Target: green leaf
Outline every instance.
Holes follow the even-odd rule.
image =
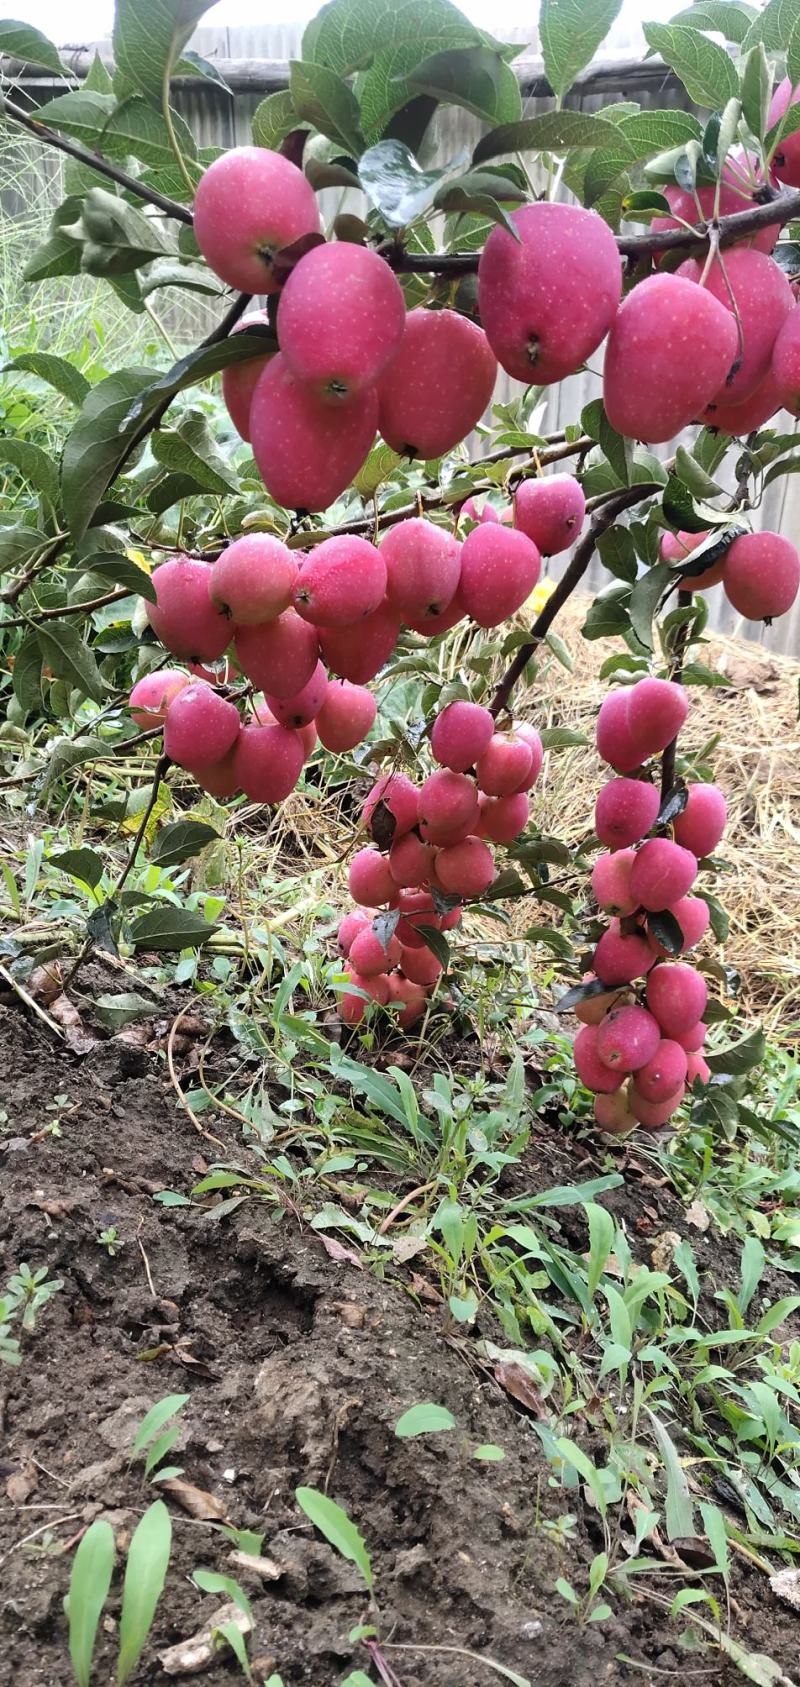
[[[763,1032],[757,1030],[730,1047],[710,1053],[705,1057],[712,1074],[720,1074],[728,1076],[739,1076],[753,1069],[763,1062],[766,1051],[766,1042]]]
[[[23,270],[23,279],[33,282],[61,275],[74,275],[80,272],[82,250],[80,240],[76,239],[71,226],[81,214],[82,202],[81,197],[69,195],[56,209],[51,219],[49,237],[41,246],[37,247]]]
[[[668,1541],[689,1537],[694,1534],[694,1510],[687,1479],[674,1444],[665,1427],[649,1408],[645,1407],[654,1429],[667,1479],[667,1490],[665,1516]]]
[[[43,663],[41,650],[35,632],[31,632],[25,636],[16,652],[12,677],[13,690],[20,707],[27,713],[41,707],[42,697],[42,673]]]
[[[646,22],[643,27],[647,42],[675,72],[696,104],[711,110],[723,109],[730,100],[738,96],[738,80],[731,58],[722,46],[708,39],[698,31],[681,25],[664,25]]]
[[[116,0],[113,47],[116,72],[114,81],[117,92],[123,94],[135,89],[160,101],[162,89],[188,42],[199,20],[212,0]]]
[[[0,24],[0,52],[18,60],[24,64],[44,67],[60,78],[69,73],[53,43],[38,29],[27,23],[10,19],[1,19]]]
[[[362,154],[358,168],[363,188],[387,222],[399,227],[413,221],[430,207],[449,174],[444,170],[424,171],[408,147],[399,141],[385,139]]]
[[[551,111],[492,130],[480,140],[474,150],[472,160],[475,165],[500,156],[524,151],[566,151],[573,148],[611,147],[619,138],[616,126],[602,117],[579,111]]]
[[[723,34],[728,41],[740,44],[744,41],[755,13],[751,6],[737,3],[733,0],[698,0],[698,3],[675,15],[671,20],[672,24],[685,25],[700,30]]]
[[[366,69],[376,56],[409,45],[418,51],[417,63],[440,49],[480,41],[480,34],[448,0],[339,0],[325,7],[306,32],[303,43],[303,57],[329,66],[342,77]]]
[[[8,437],[0,440],[0,461],[12,465],[39,492],[53,505],[57,505],[59,488],[57,471],[52,456],[35,443],[26,439]]]
[[[204,267],[167,258],[156,259],[139,278],[141,296],[145,298],[158,289],[170,286],[180,287],[184,290],[209,296],[216,297],[224,292],[224,286]]]
[[[136,950],[173,951],[203,946],[217,929],[201,915],[186,909],[171,907],[154,909],[140,917],[133,923],[130,936]]]
[[[676,452],[675,463],[675,472],[678,478],[687,488],[692,496],[702,499],[718,497],[723,490],[702,467],[694,455],[684,447],[679,445]]]
[[[609,421],[603,406],[599,418],[598,441],[600,447],[621,483],[626,486],[630,484],[633,453],[633,443],[615,430]]]
[[[133,1444],[131,1455],[132,1459],[139,1455],[157,1435],[170,1418],[176,1415],[190,1399],[189,1394],[175,1394],[167,1396],[156,1402],[143,1419]]]
[[[94,1646],[101,1613],[109,1591],[115,1558],[115,1546],[112,1528],[106,1520],[98,1518],[91,1524],[78,1546],[72,1566],[68,1599],[69,1650],[72,1666],[78,1687],[89,1687]]]
[[[637,556],[633,539],[628,529],[621,527],[613,527],[599,538],[597,547],[604,567],[619,580],[632,585],[636,581],[638,570]]]
[[[370,1556],[360,1532],[344,1510],[334,1501],[317,1489],[302,1486],[295,1489],[295,1496],[300,1507],[313,1524],[342,1556],[357,1567],[371,1595],[373,1586],[373,1576]]]
[[[322,133],[345,147],[347,153],[357,157],[363,148],[360,126],[359,107],[352,89],[333,71],[323,64],[307,63],[294,60],[289,64],[289,91],[296,114]]]
[[[235,471],[220,453],[206,418],[198,411],[190,410],[183,413],[175,428],[161,428],[152,436],[151,447],[156,460],[172,471],[190,476],[205,491],[220,494],[238,490],[239,482]]]
[[[577,75],[590,63],[621,9],[621,0],[542,0],[539,21],[540,40],[546,76],[555,94],[560,101],[572,85]]]
[[[46,624],[40,624],[36,631],[44,663],[58,679],[62,679],[79,691],[81,695],[99,701],[104,695],[106,688],[99,671],[94,655],[82,639],[77,629],[67,621],[61,622],[55,618]]]
[[[37,529],[25,526],[0,528],[0,575],[27,563],[48,544],[47,536]]]
[[[266,96],[257,107],[252,118],[252,137],[254,145],[276,150],[289,133],[300,126],[291,93],[287,90],[282,90]]]
[[[114,96],[83,89],[58,96],[36,110],[34,121],[64,132],[88,146],[94,148],[115,106]]]
[[[475,1447],[472,1453],[472,1457],[481,1462],[499,1462],[506,1457],[504,1449],[496,1444],[488,1443],[482,1443]]]
[[[104,864],[95,851],[87,847],[66,850],[50,857],[49,864],[92,888],[96,888],[103,876]]]
[[[129,557],[120,552],[98,552],[87,556],[81,561],[80,574],[93,574],[98,580],[105,581],[127,588],[130,592],[143,597],[150,602],[156,602],[156,592],[150,576]]]
[[[95,1016],[104,1027],[115,1033],[127,1025],[152,1016],[159,1011],[158,1004],[143,997],[135,992],[120,992],[122,993],[102,995],[94,999],[93,1008]],[[165,1205],[176,1204],[184,1204],[186,1197],[178,1197],[175,1202],[164,1202]]]
[[[157,223],[134,206],[104,188],[95,187],[85,196],[80,219],[75,225],[75,234],[83,243],[81,268],[88,273],[103,276],[123,275],[156,257],[164,255],[164,241]]]
[[[683,947],[683,933],[679,921],[667,908],[657,912],[649,912],[647,920],[647,930],[649,935],[671,955],[679,956]]]
[[[151,860],[162,867],[177,865],[196,856],[212,842],[218,840],[220,834],[207,823],[190,820],[181,820],[165,826],[158,832],[151,854]]]
[[[612,1251],[616,1229],[615,1221],[610,1213],[597,1203],[589,1202],[585,1207],[589,1229],[589,1256],[587,1276],[587,1286],[590,1299],[594,1299],[602,1275]]]
[[[759,139],[763,139],[766,132],[771,92],[771,74],[763,43],[757,43],[748,54],[741,72],[741,95],[744,118],[751,132]]]
[[[89,390],[89,383],[80,371],[66,359],[50,353],[40,352],[25,352],[17,356],[4,367],[8,370],[17,370],[29,372],[52,387],[76,405],[81,405]]]
[[[169,1513],[163,1501],[157,1500],[145,1512],[134,1532],[128,1552],[123,1588],[117,1680],[120,1687],[130,1678],[147,1640],[164,1585],[170,1557],[172,1529]]]
[[[152,371],[145,368],[122,369],[89,390],[76,423],[65,444],[62,460],[62,496],[66,519],[75,538],[81,537],[88,527],[92,515],[112,479],[126,447],[135,430],[128,421],[132,400],[152,382]]]
[[[454,1429],[457,1422],[448,1408],[432,1403],[421,1403],[406,1411],[395,1424],[395,1435],[402,1439]]]
[[[147,165],[156,168],[171,168],[174,163],[174,153],[168,128],[162,115],[140,96],[134,95],[122,101],[112,113],[100,137],[100,149],[111,158],[131,155]],[[176,112],[171,112],[171,121],[180,150],[186,161],[196,161],[197,149],[191,131],[182,117]]]
[[[669,563],[658,563],[646,571],[637,581],[631,591],[628,609],[631,625],[641,643],[649,650],[653,650],[653,633],[652,622],[662,596],[671,579],[672,571]]]
[[[439,103],[461,106],[482,120],[497,124],[515,123],[522,118],[522,103],[518,81],[512,69],[496,51],[483,45],[448,50],[435,54],[418,65],[407,80],[414,88],[435,98]]]

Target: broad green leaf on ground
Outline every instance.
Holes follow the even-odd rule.
[[[359,108],[354,93],[347,83],[325,65],[292,61],[289,67],[289,92],[298,119],[307,121],[318,131],[344,146],[349,154],[358,156],[364,146],[360,132]]]
[[[334,4],[325,7],[306,32],[303,42],[303,57],[329,66],[341,76],[366,69],[375,56],[410,43],[418,50],[417,63],[439,50],[480,40],[480,34],[448,0],[339,0]]]
[[[18,355],[6,366],[7,370],[27,371],[51,386],[74,403],[80,405],[89,390],[89,383],[81,372],[68,360],[51,353],[39,352],[26,352]]]
[[[450,1430],[456,1427],[456,1420],[448,1409],[438,1404],[425,1402],[416,1405],[405,1412],[395,1424],[395,1435],[402,1439]]]
[[[291,93],[287,90],[282,90],[269,95],[257,106],[252,119],[252,137],[255,145],[275,150],[291,131],[300,126]]]
[[[621,9],[622,0],[542,0],[539,19],[540,38],[546,76],[554,93],[560,100],[573,84],[577,75],[590,63]]]
[[[724,48],[695,30],[681,25],[670,26],[645,22],[643,27],[647,42],[675,72],[686,88],[691,98],[700,106],[712,110],[721,109],[738,94],[738,79],[732,60]]]
[[[372,1593],[373,1579],[370,1556],[360,1532],[344,1510],[328,1496],[313,1488],[300,1486],[295,1491],[297,1502],[308,1518],[338,1552],[358,1568],[368,1590]]]
[[[619,127],[600,116],[578,111],[549,111],[491,131],[480,140],[474,150],[472,162],[477,165],[490,159],[517,152],[534,151],[566,151],[573,147],[588,148],[614,145],[619,142]]]
[[[116,0],[113,40],[113,51],[116,68],[114,83],[119,96],[135,90],[160,100],[163,86],[183,52],[199,20],[211,4],[211,0]]]
[[[75,425],[65,444],[62,460],[62,497],[66,519],[75,538],[81,537],[88,526],[93,513],[114,476],[128,444],[137,429],[129,421],[132,402],[152,381],[152,370],[142,367],[121,370],[103,380],[89,391]]]
[[[117,1681],[121,1687],[131,1676],[147,1640],[164,1585],[170,1556],[172,1529],[170,1515],[163,1501],[157,1500],[145,1512],[135,1530],[128,1551],[124,1582],[120,1625]]]
[[[522,118],[522,102],[516,74],[499,54],[483,45],[439,52],[421,63],[408,79],[414,88],[435,98],[438,102],[462,107],[481,119],[499,125],[516,122]]]
[[[174,153],[165,119],[142,96],[134,95],[122,101],[112,113],[100,137],[100,149],[109,156],[119,158],[131,155],[146,165],[171,167],[174,162]],[[172,127],[183,157],[190,162],[196,160],[197,150],[190,128],[177,112],[171,112]]]
[[[181,416],[175,428],[163,428],[152,434],[153,457],[171,471],[189,475],[206,491],[221,495],[238,489],[238,478],[235,471],[219,451],[206,418],[199,411],[189,410]]]
[[[96,1634],[101,1614],[110,1586],[115,1556],[114,1536],[111,1526],[106,1520],[98,1518],[92,1523],[79,1544],[72,1567],[68,1600],[69,1649],[72,1666],[78,1687],[89,1687]]]
[[[154,909],[135,920],[130,933],[136,950],[172,951],[203,946],[217,929],[201,915],[185,909],[171,907]]]
[[[49,70],[60,77],[66,73],[66,68],[54,44],[38,29],[27,23],[4,18],[0,23],[0,53],[8,55],[26,64],[40,66]]]
[[[78,631],[70,622],[54,619],[38,626],[36,632],[44,663],[56,677],[64,680],[84,696],[99,701],[103,696],[106,689],[92,652],[83,641]]]

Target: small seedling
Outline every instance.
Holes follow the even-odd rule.
[[[48,1280],[47,1266],[43,1266],[33,1273],[27,1263],[21,1263],[16,1273],[9,1278],[7,1285],[7,1296],[15,1305],[17,1310],[22,1309],[22,1328],[27,1334],[34,1330],[38,1315],[50,1299],[64,1287],[63,1280],[59,1279]]]
[[[114,1258],[121,1252],[125,1245],[124,1241],[120,1236],[118,1230],[113,1226],[102,1230],[98,1235],[97,1240],[98,1245],[105,1248],[110,1258]]]
[[[133,1534],[128,1551],[123,1587],[116,1680],[117,1687],[123,1687],[132,1675],[149,1636],[166,1577],[171,1551],[171,1520],[165,1504],[158,1499],[144,1513]],[[83,1537],[75,1555],[65,1607],[69,1625],[69,1651],[77,1687],[90,1687],[93,1657],[99,1623],[110,1588],[115,1562],[115,1541],[109,1522],[97,1518]]]
[[[144,1476],[154,1482],[182,1474],[179,1466],[164,1466],[162,1462],[175,1444],[180,1434],[180,1425],[170,1422],[183,1408],[189,1399],[189,1395],[169,1395],[155,1403],[142,1421],[133,1444],[131,1459],[144,1455]]]

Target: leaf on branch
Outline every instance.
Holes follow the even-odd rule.
[[[150,859],[161,867],[178,865],[197,856],[210,844],[219,839],[219,833],[208,823],[190,820],[182,820],[164,826],[157,834]]]
[[[545,73],[555,95],[560,99],[566,94],[580,72],[590,63],[621,9],[621,0],[594,0],[588,5],[585,0],[542,0],[539,22],[541,44]]]
[[[44,67],[60,77],[69,73],[61,58],[56,47],[41,31],[29,24],[4,18],[0,23],[0,52],[18,60],[27,65]]]
[[[472,160],[474,166],[490,159],[517,152],[536,151],[567,151],[573,148],[609,147],[619,140],[619,132],[616,126],[602,117],[574,110],[548,112],[511,124],[506,124],[491,131],[480,140],[474,150]]]
[[[13,691],[20,708],[26,713],[40,708],[42,700],[42,674],[43,662],[41,650],[36,634],[32,632],[25,637],[16,652],[12,676]]]
[[[72,624],[54,619],[37,627],[36,632],[45,665],[50,668],[56,677],[64,680],[83,696],[99,701],[105,693],[106,689],[93,654]]]
[[[124,587],[129,591],[151,602],[156,602],[156,592],[149,574],[135,563],[132,558],[121,552],[97,551],[81,559],[80,566],[75,569],[75,574],[96,576],[100,580]]]
[[[103,862],[96,852],[88,847],[65,850],[49,857],[49,864],[93,889],[99,884],[104,872]]]
[[[39,281],[62,275],[75,275],[81,272],[81,245],[71,230],[71,226],[80,215],[83,203],[79,197],[69,196],[55,211],[51,220],[49,239],[36,249],[23,270],[23,279],[30,282]]]
[[[452,46],[465,46],[480,41],[481,35],[448,0],[408,0],[402,5],[390,0],[341,0],[338,4],[325,7],[306,30],[302,50],[304,59],[327,65],[342,76],[365,70],[377,56],[405,47],[417,50],[417,64],[437,51]]]
[[[188,410],[180,418],[175,428],[158,430],[152,437],[152,451],[156,460],[172,471],[190,476],[203,490],[221,495],[240,488],[236,472],[219,451],[208,423],[200,411]]]
[[[463,107],[482,120],[497,124],[515,123],[522,118],[522,103],[518,81],[513,71],[499,53],[485,46],[471,46],[440,52],[421,62],[407,79],[413,88],[434,98],[440,103]]]
[[[361,157],[358,168],[362,186],[385,220],[394,226],[400,227],[412,221],[432,206],[438,192],[465,162],[463,157],[453,163],[448,170],[424,171],[408,148],[400,141],[385,140],[370,148]]]
[[[200,947],[209,941],[216,928],[201,915],[188,910],[174,907],[159,907],[138,918],[131,927],[131,938],[136,950],[171,951]]]
[[[333,71],[325,65],[294,60],[289,63],[289,92],[294,110],[299,120],[308,122],[318,131],[343,146],[348,154],[358,157],[363,148],[363,139],[361,135],[359,107],[352,89]]]
[[[601,979],[596,978],[571,988],[560,997],[554,1005],[553,1012],[562,1013],[572,1011],[584,1002],[598,996],[608,994],[608,988]]]
[[[37,352],[25,352],[17,356],[5,366],[6,370],[26,371],[45,382],[77,405],[81,404],[89,390],[89,383],[81,372],[67,360],[51,353]]]
[[[683,781],[679,779],[662,800],[657,817],[657,824],[663,826],[669,824],[685,810],[688,800],[688,788]]]
[[[113,51],[116,68],[114,80],[115,90],[121,97],[136,90],[160,101],[162,91],[203,13],[207,10],[211,0],[116,0],[113,40]]]
[[[37,529],[21,525],[16,527],[0,528],[0,575],[27,563],[48,544],[47,536]]]
[[[65,444],[62,460],[62,496],[66,518],[74,537],[80,538],[88,527],[91,516],[114,476],[128,444],[135,433],[135,427],[130,421],[132,400],[152,383],[152,370],[143,368],[122,370],[106,378],[88,391],[77,421]]]
[[[631,592],[629,606],[630,622],[637,637],[647,650],[653,650],[653,634],[652,623],[663,594],[671,579],[672,570],[668,563],[657,563],[638,579]]]
[[[148,166],[171,168],[174,163],[174,151],[167,126],[162,115],[140,96],[135,95],[123,100],[113,111],[99,139],[99,149],[112,158],[122,158],[131,155]],[[196,161],[197,149],[190,129],[178,112],[171,112],[171,119],[177,142],[184,159],[190,163]],[[186,191],[183,183],[183,198]]]
[[[305,125],[299,122],[291,93],[287,90],[282,90],[266,96],[257,107],[252,118],[252,136],[254,144],[271,150],[277,150],[283,140],[294,130]]]
[[[121,276],[165,252],[164,240],[157,222],[121,198],[103,188],[96,187],[90,190],[83,202],[81,217],[70,232],[83,243],[80,267],[88,273],[103,276]]]
[[[649,913],[647,919],[648,934],[672,956],[679,955],[683,948],[684,939],[682,929],[675,915],[667,909]]]
[[[734,0],[698,0],[697,4],[675,15],[671,20],[673,24],[690,26],[701,31],[723,34],[728,41],[739,45],[745,40],[753,17],[752,9],[748,6],[740,5]]]
[[[36,110],[35,115],[36,122],[64,132],[91,148],[95,148],[99,138],[115,106],[114,96],[83,89],[58,96]]]
[[[675,72],[695,103],[710,110],[722,109],[738,95],[738,80],[731,58],[724,48],[694,29],[681,25],[666,25],[646,22],[643,26],[646,41]]]
[[[741,1076],[762,1063],[766,1050],[766,1042],[763,1032],[757,1030],[733,1045],[721,1050],[714,1051],[706,1056],[707,1063],[712,1074],[731,1076]]]

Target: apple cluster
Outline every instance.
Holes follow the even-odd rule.
[[[426,932],[445,932],[460,923],[462,903],[480,899],[496,877],[492,843],[511,843],[525,828],[529,815],[529,796],[542,768],[543,750],[540,734],[530,725],[518,725],[508,732],[497,732],[491,711],[476,703],[458,699],[445,707],[433,722],[429,743],[436,768],[419,786],[401,771],[382,775],[366,799],[362,819],[372,843],[358,851],[349,865],[349,889],[357,908],[343,919],[338,932],[338,951],[346,963],[346,983],[338,1001],[338,1012],[347,1025],[360,1022],[370,996],[383,1005],[400,1004],[399,1024],[407,1029],[424,1013],[425,999],[442,973],[442,963],[427,941]]]
[[[658,825],[662,799],[647,764],[675,739],[689,712],[686,690],[674,681],[647,678],[608,693],[597,720],[597,749],[617,775],[599,790],[595,812],[595,831],[608,852],[598,856],[592,876],[592,896],[611,921],[598,942],[576,1013],[582,1025],[573,1045],[578,1078],[595,1094],[595,1119],[602,1131],[623,1134],[638,1125],[658,1129],[670,1120],[695,1080],[707,1083],[710,1071],[703,1057],[707,987],[702,974],[692,965],[672,957],[693,950],[710,927],[708,902],[693,892],[700,863],[712,855],[722,838],[727,816],[725,798],[716,785],[698,782],[689,786],[684,806],[669,825]]]
[[[685,584],[692,591],[705,590],[721,582],[726,596],[738,613],[746,619],[769,621],[791,609],[800,589],[800,555],[794,545],[780,534],[765,530],[757,533],[742,533],[706,567],[686,577]],[[660,553],[663,561],[686,566],[690,557],[703,546],[716,551],[713,531],[690,532],[681,531],[662,535]]]

